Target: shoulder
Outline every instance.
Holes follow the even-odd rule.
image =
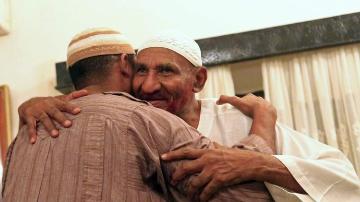
[[[162,153],[167,151],[175,145],[182,144],[188,144],[188,143],[198,139],[201,135],[199,131],[189,125],[184,121],[180,118],[164,110],[156,108],[152,106],[138,106],[133,112],[131,117],[129,121],[128,129],[132,136],[141,137],[140,139],[146,140],[146,142],[153,142],[156,146]]]
[[[149,122],[155,122],[161,125],[177,124],[178,125],[187,125],[185,121],[175,115],[170,113],[165,110],[160,109],[152,106],[146,105],[139,105],[133,110],[132,115],[132,117],[135,118],[139,119],[146,120]]]
[[[196,133],[198,136],[199,132],[189,125],[183,120],[175,115],[168,112],[164,110],[156,108],[152,106],[145,106],[141,105],[143,106],[139,106],[134,110],[130,119],[129,125],[138,128],[142,127],[143,128],[147,128],[148,131],[155,131],[167,133],[166,135],[173,135],[179,133]]]
[[[87,96],[82,97],[77,99],[70,102],[74,104],[81,108],[81,113],[95,113],[105,115],[107,114],[116,116],[118,114],[129,114],[139,106],[147,106],[148,104],[129,95],[124,93],[125,94],[94,94]]]

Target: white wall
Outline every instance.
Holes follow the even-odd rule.
[[[150,34],[163,29],[179,29],[195,38],[201,38],[252,30],[332,16],[360,11],[360,1],[356,0],[306,0],[300,1],[278,0],[267,1],[263,0],[226,0],[222,1],[200,0],[181,0],[177,1],[163,0],[64,0],[60,1],[50,0],[37,0],[33,1],[19,0],[10,0],[11,21],[11,33],[6,36],[0,37],[0,84],[8,84],[11,91],[12,101],[13,131],[17,132],[17,107],[24,101],[34,96],[45,96],[58,94],[53,88],[55,84],[55,73],[54,63],[65,60],[67,43],[74,34],[85,28],[99,26],[113,27],[120,30],[130,36],[136,47],[145,38]]]
[[[7,34],[10,27],[8,26],[10,25],[9,18],[9,11],[10,13],[9,4],[9,0],[0,0],[0,36],[3,35]]]

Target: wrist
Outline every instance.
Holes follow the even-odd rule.
[[[269,157],[273,157],[272,156],[268,154],[258,153],[257,154],[254,158],[253,156],[252,164],[253,168],[251,170],[251,174],[250,172],[251,179],[261,182],[268,181],[268,176],[267,176],[270,171],[268,170],[271,168],[268,161]]]
[[[275,184],[276,180],[277,177],[282,175],[283,174],[282,169],[283,166],[281,162],[274,157],[273,155],[261,154],[257,156],[255,163],[256,167],[254,170],[253,174],[253,178],[257,181],[266,182],[264,181],[269,182]]]
[[[260,154],[253,158],[252,163],[254,167],[253,168],[249,175],[251,180],[255,180],[261,182],[267,182],[301,194],[306,194],[305,190],[301,186],[292,175],[285,165],[278,159],[272,155]]]

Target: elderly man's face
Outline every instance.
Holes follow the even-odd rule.
[[[133,84],[133,92],[138,98],[149,101],[154,106],[178,115],[184,112],[186,107],[191,101],[194,95],[193,92],[194,76],[193,72],[194,68],[191,63],[182,56],[171,50],[164,48],[148,48],[148,49],[141,50],[137,56],[137,62],[134,73]]]

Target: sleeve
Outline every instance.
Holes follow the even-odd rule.
[[[276,153],[275,157],[279,159],[288,169],[293,176],[302,187],[308,194],[307,195],[291,192],[279,186],[264,182],[275,201],[285,202],[290,201],[337,201],[341,199],[343,201],[360,201],[360,196],[359,179],[354,170],[352,165],[342,152],[337,149],[321,143],[280,123],[276,123]],[[253,120],[249,119],[245,119],[246,125],[251,126]]]
[[[288,169],[297,181],[308,194],[308,201],[348,201],[360,201],[360,184],[359,179],[351,163],[342,152],[337,149],[321,143],[305,135],[291,129],[278,123],[276,127],[277,143],[277,155],[275,155]],[[278,187],[273,187],[274,185],[267,184],[269,191],[277,189],[275,197],[273,191],[272,193],[275,199],[277,197],[281,198],[287,195],[292,194]],[[307,198],[302,194],[299,198],[303,197]]]
[[[258,152],[272,155],[274,153],[270,147],[268,145],[263,138],[260,137],[255,134],[250,134],[250,135],[243,139],[237,144],[234,145],[233,148],[236,148],[249,150]]]
[[[130,119],[128,130],[128,134],[137,149],[136,150],[141,151],[140,156],[141,160],[138,161],[143,169],[142,177],[151,183],[155,180],[157,184],[152,185],[160,188],[168,201],[180,201],[185,199],[186,180],[178,185],[177,187],[172,187],[169,182],[170,177],[176,166],[180,165],[182,161],[173,162],[169,163],[165,163],[160,160],[160,155],[169,151],[179,148],[190,146],[197,148],[205,148],[210,145],[210,141],[200,135],[200,133],[188,125],[181,119],[165,111],[151,107],[145,106],[141,106],[134,111]]]

